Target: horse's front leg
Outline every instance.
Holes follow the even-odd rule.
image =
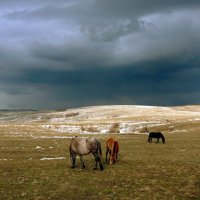
[[[157,138],[157,142],[155,143],[159,143],[159,138]]]
[[[84,159],[83,161],[83,157],[84,156],[80,155],[80,160],[82,164],[82,168],[84,169],[85,168]]]

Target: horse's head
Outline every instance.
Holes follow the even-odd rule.
[[[110,163],[111,165],[116,163],[116,154],[112,154],[114,155],[110,155],[109,161],[109,165]]]

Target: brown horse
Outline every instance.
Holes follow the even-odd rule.
[[[80,157],[81,162],[82,164],[82,168],[85,168],[84,160],[83,159],[83,155],[86,155],[92,153],[95,158],[95,168],[93,169],[97,169],[97,167],[98,163],[101,171],[103,170],[103,166],[101,160],[102,154],[101,145],[100,141],[95,138],[82,138],[76,137],[72,139],[69,148],[70,156],[72,164],[72,168],[75,168],[76,157],[77,153]]]
[[[109,151],[109,164],[113,164],[117,162],[119,149],[119,143],[112,138],[109,138],[106,142],[106,162],[108,161],[107,159],[107,155]]]

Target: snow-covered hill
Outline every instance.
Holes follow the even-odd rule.
[[[70,109],[63,111],[53,111],[43,112],[31,111],[14,112],[4,111],[0,112],[0,123],[2,127],[6,124],[19,125],[34,125],[36,127],[53,132],[62,133],[77,134],[98,134],[121,133],[146,133],[147,130],[165,130],[171,132],[184,132],[184,124],[194,123],[198,124],[198,121],[200,124],[200,106],[167,107],[148,106],[130,105],[113,105],[111,106],[97,106],[78,108],[74,109]],[[180,124],[182,124],[182,128],[180,128]]]

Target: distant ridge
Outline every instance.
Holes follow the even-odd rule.
[[[0,112],[36,112],[39,110],[31,109],[0,109]]]

